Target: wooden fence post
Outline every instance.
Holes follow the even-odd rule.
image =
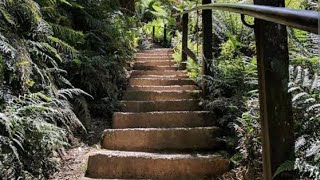
[[[258,71],[259,81],[260,114],[262,134],[263,162],[263,180],[271,180],[274,173],[281,164],[288,160],[294,160],[294,145],[295,141],[294,136],[294,130],[292,112],[291,96],[288,92],[289,72],[289,64],[288,47],[287,30],[285,26],[269,22],[263,20],[255,19],[255,30],[257,54]],[[281,7],[285,7],[285,0],[280,0],[271,1],[269,0],[254,0],[255,4]],[[288,179],[280,176],[274,179]]]
[[[164,36],[163,40],[165,48],[167,45],[167,26],[165,23],[164,28]]]
[[[152,39],[154,43],[155,41],[155,26],[153,26],[152,29]]]
[[[213,58],[213,54],[212,39],[213,38],[212,31],[212,10],[203,10],[202,13],[202,20],[203,40],[203,55],[204,57],[202,65],[202,71],[203,75],[208,75],[210,71],[209,67],[207,67],[212,65]],[[207,87],[206,82],[203,81],[202,90],[204,95],[206,95],[207,94],[206,89],[207,91]],[[211,0],[202,0],[202,4],[210,4],[211,2]]]
[[[183,63],[183,67],[180,68],[185,69],[185,64],[187,60],[187,53],[185,51],[188,47],[188,14],[184,14],[182,18],[182,60],[181,62]]]

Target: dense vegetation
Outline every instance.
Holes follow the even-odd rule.
[[[135,51],[135,47],[150,48],[150,43],[146,39],[152,37],[152,27],[156,26],[155,41],[163,45],[164,25],[168,27],[168,39],[167,46],[171,45],[175,51],[174,58],[179,64],[181,59],[181,27],[177,26],[179,20],[171,16],[185,8],[196,6],[201,1],[149,0],[137,1],[135,5],[136,13],[122,8],[123,1],[107,0],[0,0],[0,179],[46,179],[57,169],[59,162],[59,151],[72,143],[72,136],[85,133],[91,128],[91,119],[97,116],[108,118],[116,109],[126,82],[127,74],[126,69]],[[257,76],[254,35],[253,30],[242,25],[240,17],[235,14],[215,11],[213,20],[214,34],[214,62],[211,66],[210,74],[202,78],[200,72],[202,56],[201,33],[201,12],[191,13],[189,23],[189,48],[198,54],[199,63],[189,59],[187,66],[190,77],[201,83],[203,78],[208,84],[208,95],[203,101],[203,106],[219,115],[219,123],[228,133],[228,153],[234,165],[233,170],[223,176],[222,179],[260,179],[262,167]],[[285,162],[278,171],[295,170],[294,177],[316,179],[320,178],[320,99],[320,67],[317,46],[320,40],[318,36],[294,29],[288,29],[290,54],[290,92],[293,96],[292,100],[294,112],[297,158],[295,162]],[[287,6],[294,8],[320,10],[315,0],[287,0]],[[219,0],[216,2],[231,2],[224,0]]]
[[[57,0],[0,0],[0,7],[0,142],[0,179],[42,179],[46,178],[55,171],[59,161],[57,154],[60,149],[67,146],[75,133],[85,133],[90,127],[91,116],[103,115],[108,116],[116,109],[117,101],[126,80],[126,62],[131,59],[136,41],[134,28],[136,20],[132,17],[124,16],[117,1]]]

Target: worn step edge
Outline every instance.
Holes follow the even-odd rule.
[[[197,127],[195,128],[141,128],[119,129],[109,129],[105,130],[103,136],[101,144],[103,148],[110,150],[137,151],[149,152],[162,151],[204,151],[215,150],[220,148],[224,146],[224,142],[219,139],[222,134],[222,130],[217,127]]]
[[[130,77],[135,78],[146,78],[153,79],[151,78],[158,79],[171,79],[178,78],[182,78],[186,79],[190,77],[186,75],[135,75]]]
[[[165,91],[167,92],[161,91],[137,91],[129,90],[131,91],[127,91],[124,93],[123,100],[124,100],[147,101],[147,100],[154,101],[172,100],[185,99],[197,99],[201,96],[200,95],[199,91],[192,92],[180,91]]]
[[[172,66],[150,66],[138,65],[134,65],[133,69],[136,70],[179,70],[179,67],[174,65]]]
[[[175,128],[182,127],[186,128],[195,127],[207,127],[216,125],[216,118],[215,114],[207,111],[169,111],[167,112],[156,112],[136,113],[118,112],[113,115],[112,127],[116,129],[133,128]]]
[[[184,85],[178,86],[180,85],[174,85],[172,86],[129,86],[128,85],[127,90],[131,90],[148,91],[152,90],[157,91],[171,91],[175,90],[182,91],[193,91],[198,90],[200,89],[196,86],[194,85]]]
[[[131,73],[132,76],[137,75],[148,75],[146,74],[151,75],[187,75],[187,71],[183,70],[175,71],[177,70],[166,70],[162,71],[152,70],[135,70],[131,71]]]
[[[129,86],[140,85],[140,86],[147,85],[155,85],[164,86],[181,85],[196,85],[196,84],[193,80],[185,78],[130,78],[129,81]]]
[[[166,154],[150,153],[136,152],[110,151],[102,150],[89,156],[88,165],[86,173],[86,176],[92,178],[128,179],[195,179],[213,177],[221,175],[229,170],[230,162],[221,156],[216,154],[205,155],[197,154]]]
[[[201,100],[190,100],[186,99],[188,100],[177,100],[157,101],[121,101],[122,106],[121,111],[124,112],[142,112],[163,111],[199,111],[201,108],[199,104]]]
[[[144,62],[138,61],[140,62],[135,62],[134,66],[176,66],[175,62],[169,61],[146,61],[148,62],[142,61]]]

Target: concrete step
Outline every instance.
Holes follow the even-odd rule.
[[[128,100],[139,101],[157,101],[170,100],[189,99],[197,99],[200,97],[199,92],[200,91],[193,91],[195,92],[189,91],[190,92],[182,91],[168,91],[164,92],[158,91],[126,91],[123,97],[123,100],[130,101]]]
[[[164,52],[159,51],[155,52],[145,51],[141,51],[137,53],[134,55],[139,56],[172,56],[174,54],[173,51],[162,51]]]
[[[154,49],[150,50],[142,50],[137,53],[138,54],[142,54],[140,53],[145,54],[157,54],[162,55],[173,54],[174,51],[171,49]]]
[[[156,70],[160,71],[169,70],[179,70],[179,67],[174,65],[175,66],[148,66],[135,64],[133,68],[135,70]]]
[[[187,75],[187,71],[180,71],[170,70],[160,71],[152,70],[154,71],[150,70],[146,71],[140,70],[134,70],[132,71],[131,72],[131,77],[134,77],[142,75],[171,75],[182,76]]]
[[[142,91],[177,91],[175,90],[182,91],[180,90],[186,91],[190,91],[199,90],[199,88],[197,86],[193,85],[183,85],[181,86],[177,85],[175,86],[131,86],[127,87],[127,90]]]
[[[186,75],[136,75],[133,77],[138,78],[147,78],[162,79],[166,79],[164,78],[171,79],[181,79],[181,78],[183,79],[190,78]]]
[[[157,60],[143,61],[139,60],[141,61],[137,61],[136,60],[135,65],[140,66],[174,66],[175,64],[175,62],[171,60],[172,61],[166,60]]]
[[[102,150],[89,156],[88,167],[86,172],[86,176],[92,178],[121,179],[167,179],[171,180],[178,179],[199,179],[212,178],[221,175],[229,170],[229,161],[219,155],[215,154],[206,155],[196,154],[164,154],[152,153],[136,152],[110,151]]]
[[[158,61],[170,61],[174,62],[174,58],[170,57],[172,56],[165,55],[161,55],[153,56],[146,55],[144,56],[138,56],[135,58],[137,62],[138,61],[145,61],[149,62]]]
[[[170,79],[164,78],[164,79],[146,78],[130,78],[129,81],[129,86],[164,86],[181,85],[195,85],[197,84],[193,81],[189,79],[179,78]]]
[[[113,118],[113,128],[117,129],[134,128],[175,128],[208,127],[216,125],[216,118],[215,114],[205,111],[176,111],[174,112],[158,112],[138,113],[134,113],[120,112],[114,113]]]
[[[198,128],[142,128],[120,129],[108,129],[104,131],[103,139],[101,144],[103,148],[110,150],[135,151],[149,152],[162,151],[196,151],[206,151],[218,149],[223,146],[223,142],[217,138],[222,135],[222,130],[217,127],[200,127]]]
[[[201,102],[198,100],[169,100],[167,101],[121,101],[121,106],[122,104],[121,111],[124,112],[143,112],[162,111],[199,111],[201,108],[199,104]]]

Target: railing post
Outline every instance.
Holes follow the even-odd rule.
[[[188,14],[184,14],[182,18],[182,62],[181,60],[183,67],[180,68],[185,69],[185,64],[187,60],[187,55],[185,51],[188,47]]]
[[[164,28],[164,39],[163,37],[164,46],[167,46],[167,26],[165,23]]]
[[[152,29],[152,39],[154,43],[155,41],[155,26],[153,26]]]
[[[289,64],[288,47],[287,30],[285,26],[269,22],[263,20],[255,19],[255,30],[257,54],[258,71],[259,81],[260,114],[262,134],[263,162],[263,180],[271,180],[274,173],[281,164],[288,160],[294,160],[294,132],[292,110],[291,96],[288,92],[289,72]],[[278,0],[274,1],[266,0],[254,0],[255,4],[281,7],[285,7],[285,0]],[[274,179],[289,179],[280,176]]]
[[[210,71],[209,66],[213,65],[212,64],[213,59],[213,55],[212,38],[213,38],[212,31],[212,10],[203,10],[202,15],[202,19],[203,39],[203,55],[204,57],[202,65],[202,71],[203,75],[208,75]],[[207,87],[206,82],[203,81],[202,90],[204,95],[208,94],[207,93],[206,91]],[[202,4],[210,4],[211,2],[211,0],[202,0]]]

